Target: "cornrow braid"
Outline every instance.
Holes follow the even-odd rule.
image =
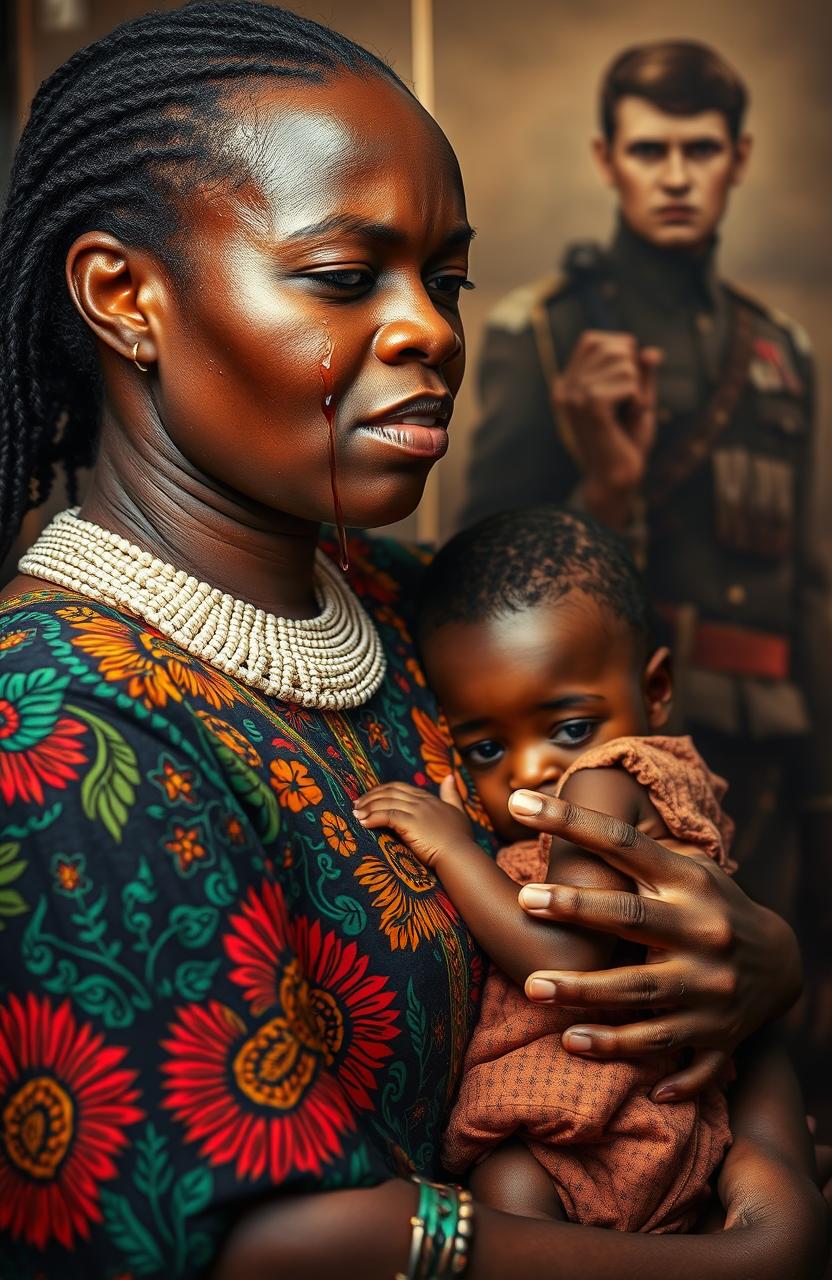
[[[151,14],[127,23],[73,55],[40,86],[16,153],[0,235],[0,562],[9,549],[27,507],[43,501],[50,493],[57,466],[65,470],[72,500],[79,470],[93,462],[102,390],[92,336],[72,306],[63,277],[68,246],[86,229],[107,231],[128,245],[154,250],[172,271],[182,272],[183,260],[175,244],[181,196],[201,180],[234,174],[236,161],[223,148],[223,96],[236,83],[271,76],[319,82],[340,72],[381,75],[407,89],[385,62],[340,34],[277,6],[247,0],[198,0],[181,9]]]

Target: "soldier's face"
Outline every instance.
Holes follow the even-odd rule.
[[[453,737],[495,830],[505,842],[527,838],[527,831],[508,811],[508,797],[518,787],[554,793],[563,774],[587,749],[623,736],[642,735],[660,728],[666,721],[672,692],[667,649],[658,650],[645,662],[642,648],[625,622],[585,592],[575,588],[556,601],[545,601],[518,612],[476,622],[449,622],[421,637],[425,670],[446,715]]]
[[[722,112],[708,111],[689,116],[668,115],[642,98],[623,97],[616,109],[616,130],[611,143],[596,138],[595,153],[606,181],[616,190],[624,220],[635,233],[660,248],[696,249],[705,244],[715,231],[725,211],[732,187],[742,181],[750,149],[750,138],[744,136],[734,143]]]

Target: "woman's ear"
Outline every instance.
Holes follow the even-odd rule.
[[[157,345],[153,335],[153,321],[157,313],[162,281],[155,263],[149,255],[139,250],[127,248],[115,237],[105,232],[91,231],[80,235],[69,249],[66,260],[66,278],[71,298],[80,315],[98,339],[125,358],[146,366],[158,358]]]
[[[663,728],[667,724],[672,707],[673,688],[671,654],[667,646],[661,646],[655,650],[645,666],[642,680],[644,701],[647,714],[648,725],[651,731]]]

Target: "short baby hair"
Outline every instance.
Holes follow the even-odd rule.
[[[645,99],[660,110],[673,115],[693,115],[714,109],[725,116],[731,138],[736,142],[740,135],[749,98],[746,86],[732,66],[713,49],[700,42],[688,40],[666,40],[630,47],[615,58],[602,79],[600,102],[601,127],[607,141],[611,142],[615,133],[616,109],[620,100],[631,95]]]
[[[653,636],[652,614],[645,585],[623,541],[591,517],[549,504],[492,515],[456,535],[437,553],[422,579],[418,601],[418,626],[420,642],[445,624],[481,622],[529,609],[545,601],[557,602],[575,589],[584,592],[623,621],[635,636],[643,653],[649,646]]]

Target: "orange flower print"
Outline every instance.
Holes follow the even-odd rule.
[[[174,803],[181,801],[188,804],[193,804],[196,798],[194,794],[194,772],[190,770],[180,769],[168,758],[163,758],[161,768],[148,776],[163,790],[168,801]]]
[[[196,715],[213,736],[243,759],[251,768],[259,768],[262,764],[262,758],[246,737],[233,725],[208,712],[201,710],[197,710]]]
[[[311,805],[316,805],[322,801],[323,793],[307,769],[300,761],[279,759],[270,762],[271,784],[277,794],[280,806],[287,809],[296,814]]]
[[[341,816],[330,811],[324,811],[321,820],[321,825],[324,836],[329,846],[343,857],[349,857],[356,852],[357,845],[355,837],[346,820]]]
[[[58,853],[54,856],[51,863],[51,868],[54,878],[56,891],[71,898],[84,893],[91,887],[85,872],[86,862],[84,854],[68,855]]]
[[[230,844],[239,846],[246,844],[246,832],[240,819],[234,815],[230,815],[223,822],[221,828],[222,833],[225,838]]]
[[[203,842],[204,836],[199,826],[188,828],[181,824],[174,824],[171,838],[165,842],[164,848],[176,858],[177,868],[181,874],[188,874],[194,870],[197,862],[205,860],[208,856],[207,851]]]
[[[444,735],[440,726],[418,707],[413,707],[411,714],[421,740],[421,753],[428,777],[438,785],[450,772],[454,775],[455,781],[466,812],[471,819],[490,830],[490,824],[477,793],[471,789],[453,757],[450,742],[450,734]]]
[[[30,640],[34,633],[33,629],[29,629],[10,632],[0,637],[0,653],[5,652],[25,646]]]
[[[406,668],[417,685],[422,688],[426,687],[426,680],[419,663],[414,657],[407,657],[405,664]]]
[[[367,734],[370,747],[379,749],[386,754],[390,754],[390,744],[389,735],[384,723],[375,716],[365,712],[360,721],[361,726]]]
[[[235,701],[234,689],[223,676],[207,667],[193,665],[192,659],[176,645],[149,631],[139,629],[117,619],[95,613],[91,618],[82,618],[71,623],[80,634],[73,637],[72,644],[99,660],[97,669],[106,681],[125,682],[129,696],[141,700],[148,709],[166,706],[168,702],[182,702],[184,693],[198,697],[217,709]]]
[[[364,858],[355,871],[355,878],[373,894],[372,905],[381,911],[380,924],[390,943],[391,950],[404,949],[416,950],[422,942],[449,930],[458,919],[456,911],[432,874],[419,863],[404,845],[387,834],[379,838],[380,856],[371,855]]]

